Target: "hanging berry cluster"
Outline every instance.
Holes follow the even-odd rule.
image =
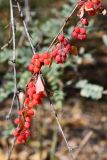
[[[72,53],[73,55],[77,55],[77,47],[72,45],[70,39],[69,40],[62,34],[58,34],[57,38],[57,42],[54,46],[50,52],[46,52],[41,54],[36,53],[34,54],[28,67],[28,70],[32,73],[32,77],[30,82],[28,83],[26,88],[24,101],[23,103],[23,107],[18,113],[18,118],[16,118],[14,122],[17,126],[13,134],[16,138],[16,142],[19,144],[21,143],[25,143],[30,136],[31,133],[30,132],[31,122],[34,115],[34,108],[38,106],[37,105],[42,103],[42,99],[46,96],[47,96],[44,86],[43,82],[40,75],[42,67],[46,65],[50,66],[54,60],[57,64],[64,63],[68,56]],[[89,16],[93,16],[98,13],[102,13],[103,9],[102,5],[101,0],[78,0],[78,11],[77,16],[79,17],[80,21],[79,25],[76,25],[71,35],[71,37],[79,40],[86,40],[87,35],[86,32],[86,25],[87,27],[89,23],[88,21],[85,17],[87,13]]]
[[[31,124],[31,122],[35,112],[34,112],[33,108],[42,103],[41,101],[44,96],[45,96],[44,87],[41,80],[39,74],[38,76],[29,82],[26,88],[26,91],[23,105],[24,105],[23,109],[21,109],[18,113],[19,116],[14,121],[15,124],[18,125],[18,126],[14,132],[13,134],[17,139],[16,143],[18,144],[21,143],[25,143],[26,141],[30,136],[30,129],[29,131]]]

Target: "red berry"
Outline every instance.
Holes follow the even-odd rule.
[[[40,55],[36,53],[35,53],[33,57],[33,58],[38,59],[39,59]]]
[[[35,62],[34,66],[35,66],[39,68],[41,67],[41,64],[39,60]]]
[[[78,26],[74,28],[74,30],[76,33],[80,33],[80,26],[79,28]]]
[[[80,28],[80,33],[82,34],[86,34],[86,29],[84,28]]]
[[[23,111],[24,110],[20,110],[19,112],[18,110],[18,115],[22,115]]]
[[[39,73],[40,72],[40,68],[39,68],[35,66],[34,69],[34,73]]]
[[[86,11],[90,10],[94,10],[94,7],[93,2],[89,1],[88,1],[86,2],[85,3],[85,7]]]
[[[31,72],[33,72],[34,67],[33,64],[31,64],[28,66],[28,70]]]
[[[26,130],[25,133],[26,138],[29,138],[30,136],[30,131],[28,130]]]
[[[20,122],[19,118],[16,118],[14,121],[15,124],[19,124]]]
[[[85,33],[83,36],[82,34],[82,40],[86,40],[87,37]]]
[[[24,127],[26,128],[30,128],[31,124],[29,122],[25,122]]]
[[[68,51],[68,53],[71,49],[71,45],[69,43],[66,47],[66,48]]]
[[[58,55],[61,55],[62,53],[62,49],[59,49],[58,51]]]
[[[64,39],[63,44],[65,47],[68,43],[67,39],[65,37]]]
[[[31,122],[31,118],[27,116],[26,119],[25,117],[26,122]]]
[[[82,24],[88,26],[88,20],[86,18],[82,18],[81,20]]]
[[[30,102],[29,98],[26,98],[24,102],[25,104],[29,104],[29,100]]]
[[[32,82],[29,82],[28,87],[33,87],[34,86],[34,82],[30,81]]]
[[[57,50],[53,50],[55,51],[52,51],[51,55],[53,56],[51,57],[55,57],[56,56],[58,51]]]
[[[88,13],[90,16],[94,16],[96,13],[94,9],[93,11],[89,11]]]
[[[63,35],[59,35],[58,38],[59,42],[63,42],[64,38],[64,36]]]
[[[76,38],[78,37],[78,33],[74,31],[72,34],[73,37]]]
[[[59,43],[56,45],[57,49],[61,49],[62,48],[62,44],[60,43]]]
[[[56,63],[61,63],[61,58],[58,54],[55,58]]]
[[[39,60],[42,64],[44,61],[44,57],[41,56],[39,59]]]
[[[34,111],[33,110],[29,110],[28,113],[29,115],[33,116],[34,115]]]
[[[35,62],[34,56],[31,60],[31,62],[34,66]]]
[[[24,140],[24,135],[19,135],[17,139],[20,143]]]
[[[44,52],[46,53],[43,53],[42,57],[45,59],[51,58],[50,57],[50,56],[48,52]]]
[[[48,59],[44,59],[44,64],[46,65],[50,65],[51,61]]]
[[[29,104],[29,108],[33,108],[34,106],[34,105],[31,101]]]

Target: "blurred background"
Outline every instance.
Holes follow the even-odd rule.
[[[89,26],[87,27],[88,37],[87,42],[76,42],[79,54],[77,57],[72,56],[62,65],[57,65],[53,64],[51,68],[45,68],[43,71],[44,76],[48,85],[48,89],[52,92],[52,99],[54,103],[63,129],[70,146],[77,147],[73,152],[75,159],[86,160],[107,160],[107,79],[107,16],[98,15],[90,19]],[[9,5],[9,1],[0,0],[0,160],[7,160],[7,154],[8,146],[11,146],[13,138],[11,134],[15,127],[13,122],[15,117],[17,116],[17,111],[15,103],[12,112],[11,120],[6,120],[6,116],[8,113],[11,105],[14,85],[13,78],[13,68],[12,63],[8,60],[12,59],[12,39],[10,27]],[[69,160],[68,152],[64,141],[59,131],[58,126],[52,113],[48,102],[44,99],[43,105],[38,107],[37,113],[32,123],[32,127],[31,129],[32,135],[26,145],[20,145],[15,147],[12,156],[12,160]],[[20,0],[20,1],[28,28],[37,52],[41,52],[46,50],[52,40],[58,32],[65,17],[67,17],[77,1],[75,0]],[[28,41],[26,37],[22,23],[15,2],[14,4],[14,10],[16,29],[17,61],[16,59],[17,77],[18,89],[24,89],[29,77],[31,76],[27,70],[27,67],[32,56],[32,52]],[[75,15],[71,19],[71,24],[64,28],[65,35],[69,38],[76,22],[75,19]],[[105,9],[107,7],[107,1],[103,0]]]

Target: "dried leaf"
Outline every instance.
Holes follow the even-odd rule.
[[[76,46],[72,46],[71,51],[71,53],[75,56],[79,55],[78,54],[78,50]]]
[[[77,15],[80,19],[84,16],[85,13],[84,8],[84,4],[80,9]]]
[[[40,75],[39,75],[36,82],[35,87],[36,85],[36,92],[37,94],[41,92],[44,92],[45,90],[43,83],[41,79]]]

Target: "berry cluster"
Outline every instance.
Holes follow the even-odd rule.
[[[85,28],[81,28],[78,26],[76,27],[75,27],[73,31],[72,36],[73,37],[79,40],[86,40],[86,29]]]
[[[29,71],[35,74],[36,74],[40,73],[41,67],[44,65],[50,65],[52,60],[51,57],[52,56],[48,53],[46,52],[41,55],[37,53],[32,56],[34,57],[32,57],[30,65],[28,67]]]
[[[78,0],[78,5],[81,9],[81,6],[83,10],[84,8],[84,11],[89,12],[87,13],[91,16],[93,16],[98,12],[99,12],[103,9],[101,0],[90,0],[86,1],[82,0]]]
[[[55,60],[57,64],[62,63],[64,63],[71,49],[71,46],[68,41],[64,36],[65,35],[61,35],[61,33],[58,37],[58,41],[60,42],[56,45],[55,49],[53,49],[53,51],[51,53],[51,57],[55,59],[53,60]]]
[[[90,0],[86,2],[85,3],[85,11],[87,11],[90,16],[94,16],[98,10],[99,11],[102,7],[102,4],[100,0]]]
[[[32,74],[32,78],[30,82],[28,84],[26,88],[25,97],[23,105],[23,108],[19,111],[18,115],[18,119],[17,117],[14,122],[17,126],[18,125],[13,134],[16,137],[17,141],[16,141],[18,144],[23,143],[25,143],[30,136],[30,128],[32,119],[34,115],[34,113],[33,108],[42,103],[42,97],[43,99],[46,95],[43,83],[40,77],[40,74],[42,66],[46,65],[50,66],[54,59],[57,64],[64,63],[70,52],[71,53],[74,55],[76,55],[78,54],[77,49],[77,47],[70,44],[71,41],[70,41],[63,36],[65,35],[59,34],[58,35],[58,42],[50,53],[49,52],[45,52],[41,54],[37,53],[34,54],[28,67],[28,69]],[[79,7],[78,15],[79,19],[80,17],[80,22],[81,26],[78,25],[75,27],[71,36],[79,40],[86,40],[86,26],[88,26],[88,20],[84,17],[85,13],[87,13],[91,16],[95,15],[97,12],[101,12],[102,8],[102,5],[101,0],[78,0],[78,9]]]
[[[15,129],[15,130],[13,134],[17,139],[16,143],[18,144],[23,143],[27,142],[26,141],[30,136],[30,128],[32,119],[34,115],[34,113],[33,108],[37,106],[39,104],[41,104],[41,101],[44,96],[45,96],[44,91],[37,90],[37,86],[36,86],[34,81],[30,81],[27,87],[26,92],[25,98],[24,101],[24,108],[18,112],[19,118],[16,118],[14,121],[15,124],[19,126]],[[37,85],[37,82],[36,83]]]
[[[88,24],[89,24],[87,19],[85,18],[84,17],[85,13],[87,13],[91,16],[94,16],[96,13],[101,11],[102,9],[102,4],[100,0],[87,0],[89,1],[78,0],[78,4],[79,8],[78,17],[80,18],[81,26],[76,26],[73,31],[72,36],[73,37],[79,40],[86,40],[87,35],[86,34],[86,26],[88,26]]]

